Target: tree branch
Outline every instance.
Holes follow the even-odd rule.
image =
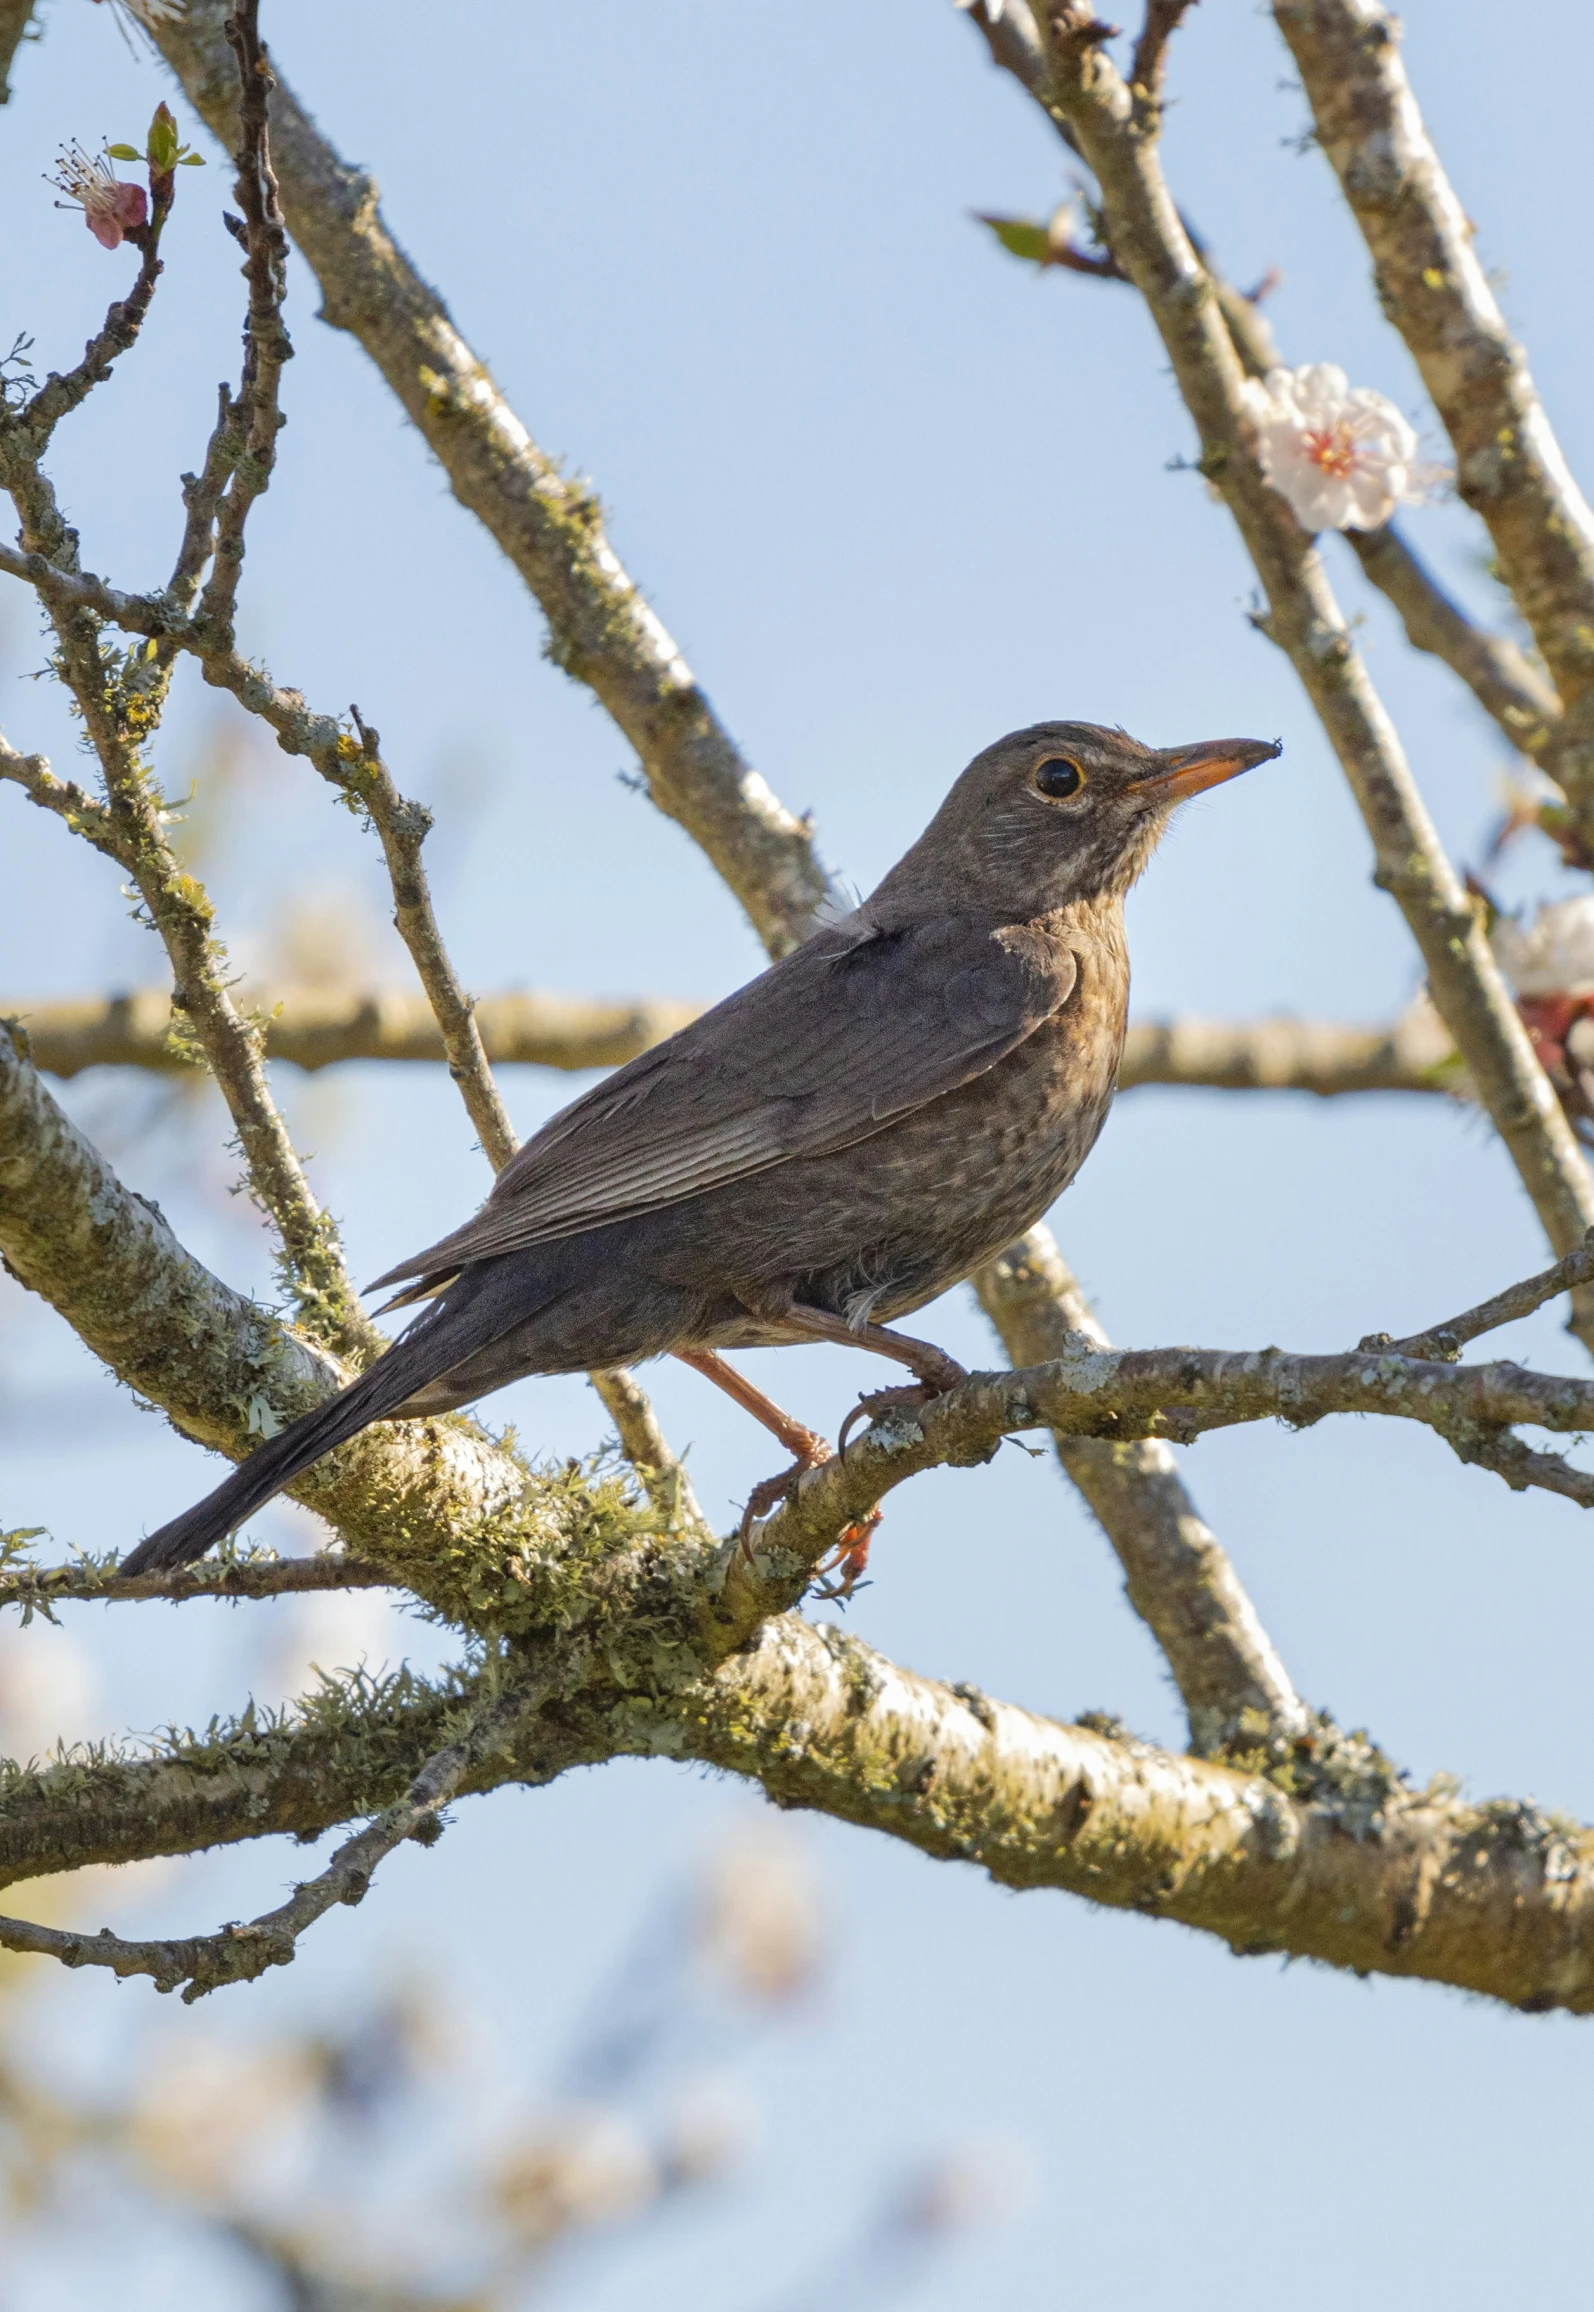
[[[1512,641],[1474,625],[1437,583],[1393,524],[1369,531],[1350,530],[1344,535],[1368,579],[1385,595],[1400,616],[1408,641],[1418,650],[1438,658],[1460,677],[1513,746],[1543,768],[1555,760],[1560,734],[1561,704],[1550,681]]]
[[[14,1558],[0,1568],[0,1608],[18,1606],[24,1627],[36,1612],[53,1619],[52,1608],[60,1602],[185,1601],[196,1596],[236,1601],[395,1585],[393,1572],[373,1562],[330,1549],[307,1557],[286,1559],[252,1554],[207,1559],[161,1574],[130,1578],[119,1575],[116,1559],[84,1557],[76,1563],[54,1566],[18,1565]]]
[[[280,80],[272,102],[273,152],[288,229],[318,278],[324,320],[353,334],[378,367],[444,469],[457,498],[481,520],[540,601],[549,625],[548,653],[565,672],[590,686],[636,749],[654,802],[686,829],[712,860],[774,953],[798,943],[829,888],[806,823],[787,812],[739,753],[677,647],[613,552],[592,489],[568,477],[534,442],[436,296],[418,277],[386,229],[372,178],[344,163]],[[181,16],[154,24],[151,34],[209,127],[230,147],[235,134],[237,76],[220,30],[228,0],[191,0]]]
[[[441,1811],[482,1759],[506,1747],[517,1723],[536,1708],[544,1694],[534,1681],[529,1688],[517,1686],[471,1711],[460,1734],[426,1760],[402,1799],[341,1845],[320,1873],[297,1886],[288,1901],[247,1924],[231,1923],[212,1935],[132,1942],[103,1929],[96,1937],[0,1916],[0,1947],[56,1957],[68,1966],[106,1966],[119,1977],[148,1975],[162,1993],[181,1988],[186,2004],[229,1982],[250,1980],[295,1958],[298,1937],[335,1905],[362,1902],[377,1864],[404,1841],[432,1845],[442,1833]]]
[[[1404,1357],[1392,1348],[1308,1356],[1272,1348],[1235,1352],[1181,1348],[1121,1351],[1097,1347],[1075,1332],[1063,1352],[1042,1364],[1007,1372],[977,1374],[914,1412],[893,1409],[837,1458],[803,1474],[786,1502],[754,1529],[760,1543],[812,1563],[842,1528],[911,1477],[932,1466],[974,1467],[990,1460],[1002,1437],[1044,1426],[1061,1435],[1122,1441],[1149,1436],[1186,1444],[1214,1429],[1276,1418],[1299,1429],[1332,1414],[1359,1413],[1411,1420],[1429,1427],[1465,1460],[1485,1460],[1475,1445],[1487,1446],[1519,1424],[1575,1435],[1594,1430],[1594,1380],[1545,1375],[1508,1363],[1467,1366]],[[1594,1474],[1542,1455],[1543,1469],[1519,1465],[1522,1478],[1594,1508]]]
[[[21,1284],[48,1300],[119,1379],[162,1409],[184,1435],[242,1461],[259,1437],[326,1400],[349,1377],[330,1355],[221,1282],[181,1246],[157,1209],[132,1193],[52,1100],[12,1034],[0,1025],[0,1253]],[[339,1528],[355,1548],[462,1626],[524,1627],[581,1617],[581,1580],[644,1527],[618,1478],[588,1476],[570,1464],[538,1473],[459,1416],[377,1425],[307,1472],[291,1492]]]
[[[1377,1753],[1300,1743],[1294,1772],[1269,1779],[1162,1752],[1109,1730],[1061,1723],[905,1672],[856,1639],[785,1617],[723,1665],[677,1722],[659,1724],[656,1743],[756,1780],[776,1799],[885,1832],[941,1859],[971,1861],[1010,1888],[1059,1887],[1096,1903],[1178,1921],[1221,1938],[1239,1955],[1290,1953],[1351,1971],[1441,1980],[1529,2011],[1594,2011],[1594,1835],[1523,1802],[1463,1803],[1447,1782],[1412,1791]]]
[[[1244,374],[1213,289],[1178,219],[1152,139],[1131,123],[1131,94],[1090,32],[1089,12],[1071,0],[1048,0],[1044,11],[1052,58],[1051,100],[1069,120],[1101,187],[1111,244],[1148,304],[1201,439],[1201,466],[1228,503],[1264,586],[1269,607],[1260,625],[1291,659],[1340,759],[1375,845],[1377,880],[1395,896],[1424,958],[1435,1003],[1514,1162],[1555,1252],[1569,1252],[1594,1222],[1594,1182],[1489,950],[1484,932],[1439,841],[1391,723],[1352,644],[1312,541],[1262,475],[1242,394]],[[1594,1299],[1586,1290],[1574,1305],[1574,1325],[1594,1345]]]
[[[1561,710],[1553,685],[1514,643],[1475,625],[1444,591],[1400,532],[1390,524],[1376,531],[1344,533],[1370,581],[1392,601],[1412,646],[1441,660],[1463,681],[1514,747],[1543,764],[1554,743]],[[1082,158],[1080,144],[1066,117],[1051,109],[1045,54],[1026,0],[1007,0],[995,22],[978,0],[969,15],[999,67],[1010,73],[1043,108],[1068,149]],[[1207,274],[1245,373],[1259,378],[1283,363],[1271,328],[1255,299],[1234,288],[1214,262],[1207,244],[1186,215],[1182,226]],[[1128,279],[1120,266],[1111,277]]]
[[[0,105],[7,104],[14,92],[13,74],[17,55],[28,35],[30,22],[34,12],[34,0],[0,0]]]
[[[315,1198],[267,1084],[258,1026],[240,1011],[231,994],[224,951],[213,935],[214,910],[203,887],[180,864],[165,834],[162,801],[139,758],[138,747],[111,702],[97,641],[87,643],[95,674],[80,666],[71,685],[84,710],[107,779],[108,805],[91,805],[76,786],[55,781],[41,757],[22,757],[0,741],[0,780],[10,779],[125,871],[136,885],[171,960],[175,983],[172,1006],[208,1063],[236,1127],[255,1197],[279,1230],[287,1280],[304,1319],[336,1349],[366,1361],[385,1341],[363,1313],[343,1261],[335,1229]],[[73,614],[61,613],[58,632]]]
[[[1302,1090],[1326,1097],[1362,1092],[1465,1093],[1466,1079],[1448,1035],[1425,1004],[1382,1028],[1282,1017],[1246,1023],[1192,1017],[1130,1023],[1119,1074],[1120,1092],[1147,1085],[1237,1090]],[[657,998],[613,1003],[531,990],[474,999],[471,1012],[488,1062],[578,1070],[613,1067],[651,1047],[698,1016],[698,1007]],[[352,1060],[439,1064],[449,1058],[442,1032],[425,998],[402,992],[291,988],[251,992],[251,1005],[264,1030],[266,1058],[312,1071]],[[0,1017],[12,1017],[26,1030],[31,1058],[41,1070],[67,1079],[93,1066],[121,1066],[180,1074],[192,1064],[171,1040],[172,1009],[164,990],[148,988],[108,996],[0,998]]]
[[[1142,100],[1160,107],[1166,70],[1166,50],[1173,33],[1196,0],[1148,0],[1143,27],[1134,51],[1129,75],[1131,87]]]
[[[1425,1332],[1393,1342],[1387,1334],[1370,1334],[1359,1345],[1363,1351],[1389,1349],[1404,1357],[1455,1361],[1464,1345],[1494,1329],[1527,1316],[1564,1291],[1570,1290],[1594,1276],[1594,1234],[1592,1230],[1581,1246],[1549,1268]]]
[[[235,59],[234,88],[240,92],[234,195],[242,212],[243,271],[249,290],[240,393],[223,404],[223,443],[213,446],[207,464],[226,468],[226,486],[212,498],[195,497],[210,515],[211,568],[198,614],[204,627],[230,646],[247,520],[256,501],[269,487],[276,456],[276,436],[285,421],[280,409],[281,375],[294,350],[282,321],[288,250],[270,152],[269,105],[276,84],[258,33],[259,0],[237,0],[222,29]]]
[[[1230,1742],[1302,1733],[1310,1719],[1230,1562],[1180,1480],[1172,1447],[1157,1439],[1115,1442],[1053,1431],[1058,1458],[1099,1522],[1123,1565],[1128,1600],[1150,1629],[1168,1661],[1188,1714],[1192,1749],[1215,1756]],[[1040,1225],[975,1276],[975,1288],[1013,1367],[1035,1366],[1059,1357],[1082,1341],[1107,1349],[1107,1337],[1047,1228]]]
[[[1317,133],[1372,255],[1380,302],[1411,352],[1455,450],[1457,492],[1487,525],[1500,570],[1533,635],[1566,713],[1549,768],[1580,819],[1586,848],[1594,845],[1594,516],[1573,480],[1535,390],[1522,350],[1511,337],[1474,246],[1474,234],[1428,136],[1400,57],[1397,24],[1375,0],[1274,0],[1273,14],[1300,72]]]
[[[416,967],[454,1081],[494,1172],[502,1170],[515,1152],[517,1140],[491,1072],[473,1007],[454,971],[435,916],[421,853],[433,820],[424,807],[401,797],[381,756],[379,736],[353,711],[359,743],[345,741],[331,754],[317,753],[317,765],[367,814],[381,841],[394,898],[394,921]]]
[[[676,1538],[667,1555],[636,1523],[601,1534],[593,1492],[569,1486],[561,1518],[551,1484],[517,1470],[518,1551],[488,1505],[484,1448],[474,1495],[461,1471],[450,1503],[403,1480],[403,1432],[362,1440],[368,1459],[342,1479],[358,1525],[386,1520],[384,1559],[450,1614],[511,1623],[515,1599],[568,1697],[456,1783],[459,1791],[546,1780],[568,1766],[636,1750],[693,1757],[758,1778],[779,1802],[805,1804],[986,1865],[1011,1884],[1059,1885],[1225,1934],[1238,1947],[1294,1950],[1345,1966],[1431,1976],[1522,2004],[1582,2007],[1593,2001],[1585,1887],[1590,1841],[1516,1805],[1464,1809],[1448,1796],[1408,1796],[1378,1755],[1316,1727],[1265,1752],[1269,1775],[1246,1777],[1091,1729],[1068,1729],[909,1677],[855,1645],[787,1618],[747,1641],[820,1553],[812,1477],[792,1510],[763,1529],[758,1566],[746,1570],[732,1546]],[[401,1677],[331,1684],[286,1723],[246,1721],[142,1760],[91,1756],[5,1772],[0,1792],[0,1881],[286,1832],[305,1837],[401,1797],[421,1760],[453,1740],[471,1681],[441,1691]],[[1178,1351],[1133,1358],[1085,1350],[1029,1373],[978,1377],[922,1417],[943,1458],[980,1458],[1005,1420],[1077,1431],[1099,1423],[1110,1395],[1122,1430],[1172,1392],[1193,1420],[1322,1409],[1324,1398],[1435,1417],[1396,1398],[1443,1391],[1484,1420],[1594,1418],[1594,1384],[1548,1381],[1510,1367],[1465,1369],[1380,1359],[1216,1359]],[[124,1323],[122,1366],[151,1351],[151,1321],[181,1342],[202,1383],[260,1318],[183,1255],[158,1217],[128,1198],[0,1036],[0,1242],[17,1273],[49,1257],[78,1322],[99,1228],[108,1302]],[[919,1461],[915,1428],[863,1439],[838,1472],[872,1499]],[[412,1424],[439,1457],[469,1442],[444,1424]],[[103,1356],[111,1348],[104,1312],[79,1328]],[[541,1535],[528,1528],[525,1493],[541,1496]],[[317,1354],[284,1336],[282,1360]]]
[[[653,999],[613,1002],[533,990],[476,999],[471,1012],[487,1058],[494,1064],[529,1064],[570,1071],[613,1067],[651,1047],[697,1016],[698,1006]],[[264,1031],[266,1058],[312,1071],[347,1061],[444,1062],[449,1056],[433,1010],[424,997],[386,989],[368,992],[294,988],[251,997]],[[182,1072],[191,1065],[169,1039],[173,1012],[165,990],[148,988],[117,995],[58,999],[0,998],[0,1017],[15,1017],[26,1030],[32,1060],[43,1071],[67,1079],[93,1066],[124,1066],[159,1072]]]

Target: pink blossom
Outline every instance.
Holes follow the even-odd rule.
[[[1334,364],[1313,364],[1295,370],[1277,369],[1243,386],[1247,407],[1258,428],[1258,451],[1265,477],[1307,529],[1372,529],[1388,521],[1399,503],[1420,493],[1415,431],[1392,402],[1372,389],[1350,388],[1344,371]]]
[[[63,151],[52,181],[69,198],[55,206],[81,208],[90,233],[107,249],[117,249],[128,232],[144,226],[148,212],[145,188],[117,179],[107,153],[91,157],[76,143]]]

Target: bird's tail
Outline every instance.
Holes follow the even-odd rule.
[[[372,1422],[394,1412],[439,1369],[435,1344],[427,1338],[434,1322],[424,1319],[355,1382],[266,1441],[209,1496],[140,1542],[118,1569],[119,1575],[130,1576],[166,1570],[196,1559],[261,1508],[309,1466]]]

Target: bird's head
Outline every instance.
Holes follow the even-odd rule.
[[[922,837],[882,882],[869,904],[871,915],[910,917],[927,911],[991,909],[1009,920],[1028,919],[1074,900],[1121,897],[1146,865],[1176,804],[1281,753],[1279,743],[1232,739],[1161,749],[1147,747],[1120,730],[1056,721],[1009,734],[981,752],[960,776]]]

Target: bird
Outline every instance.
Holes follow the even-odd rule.
[[[512,1157],[474,1218],[380,1276],[369,1290],[403,1286],[386,1308],[424,1304],[393,1345],[345,1389],[265,1441],[208,1497],[140,1542],[119,1568],[126,1577],[160,1572],[200,1557],[328,1452],[374,1421],[443,1415],[525,1376],[610,1369],[672,1354],[727,1392],[793,1454],[792,1465],[753,1490],[742,1534],[833,1448],[727,1363],[725,1351],[819,1341],[853,1344],[907,1367],[912,1383],[863,1395],[849,1419],[927,1402],[967,1376],[947,1353],[894,1327],[1022,1235],[1071,1182],[1099,1136],[1114,1092],[1130,989],[1122,904],[1180,802],[1281,754],[1281,743],[1234,739],[1156,749],[1115,728],[1055,720],[1010,733],[974,756],[918,839],[872,892],[694,1022],[620,1068],[549,1121]],[[849,1585],[867,1556],[868,1519],[836,1545]]]

